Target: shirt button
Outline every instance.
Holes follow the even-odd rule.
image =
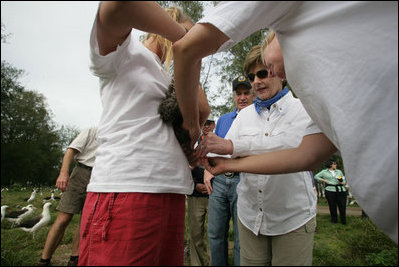
[[[262,208],[260,208],[259,209],[262,213]]]
[[[273,104],[273,108],[277,107],[276,106],[276,104]]]
[[[260,189],[257,191],[260,193],[262,193],[262,190]]]
[[[265,132],[265,136],[268,136],[270,134],[266,133]]]
[[[267,118],[267,121],[269,121],[269,118]]]

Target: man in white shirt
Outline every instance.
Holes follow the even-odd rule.
[[[198,82],[196,71],[203,57],[225,49],[256,31],[266,27],[273,29],[281,46],[287,80],[313,120],[320,128],[327,138],[320,134],[317,141],[303,140],[309,144],[324,144],[328,148],[311,158],[312,162],[299,162],[295,165],[289,165],[282,171],[293,171],[288,168],[309,170],[323,162],[335,151],[333,145],[340,151],[345,165],[347,180],[358,202],[377,226],[396,242],[398,237],[398,138],[398,59],[398,2],[375,3],[371,2],[277,2],[249,1],[247,2],[222,2],[209,14],[198,22],[186,36],[174,44],[176,93],[184,120],[184,126],[194,138],[199,135],[199,130],[192,122],[198,115],[191,112],[196,100],[194,85]],[[371,162],[375,164],[372,170],[363,168],[363,162]],[[270,174],[274,166],[270,165],[261,172]],[[245,161],[254,164],[250,159],[242,159],[241,163]],[[335,97],[339,102],[331,101],[331,96]]]
[[[230,226],[230,219],[233,223],[234,239],[233,257],[235,266],[240,266],[240,245],[238,231],[237,204],[237,186],[240,180],[240,176],[238,172],[227,172],[214,177],[205,170],[204,182],[210,195],[209,200],[208,229],[208,235],[211,257],[211,262],[213,266],[228,266],[228,234]],[[240,75],[232,82],[233,96],[236,108],[231,112],[224,114],[218,119],[216,127],[215,134],[209,132],[209,134],[224,138],[229,131],[230,127],[241,111],[253,103],[254,95],[249,81],[244,75]],[[207,146],[201,144],[200,147]]]
[[[66,229],[75,214],[81,214],[86,196],[87,185],[90,180],[91,172],[95,159],[95,153],[98,147],[97,138],[97,127],[91,127],[83,130],[71,143],[65,153],[59,175],[56,181],[56,186],[64,193],[57,208],[59,212],[56,220],[50,230],[48,234],[43,252],[40,260],[37,266],[45,266],[50,265],[50,261],[53,254],[62,240]],[[67,266],[76,266],[78,262],[79,248],[79,241],[80,227],[77,227],[73,241],[71,257]],[[74,159],[76,159],[77,164],[73,170],[70,177],[69,172],[70,166]]]

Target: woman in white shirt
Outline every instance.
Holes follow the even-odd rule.
[[[91,70],[95,76],[99,77],[103,110],[98,128],[98,139],[99,145],[82,216],[79,265],[111,266],[141,265],[145,266],[162,265],[184,265],[185,194],[193,192],[193,182],[187,159],[176,138],[172,126],[165,124],[158,113],[158,106],[165,95],[171,80],[167,69],[173,57],[171,48],[173,43],[183,36],[193,24],[177,7],[164,9],[154,2],[110,2],[100,2],[98,12],[92,30],[90,42],[91,54]],[[150,33],[142,43],[131,33],[133,28]],[[207,117],[207,107],[205,104],[204,114],[198,114],[199,124],[204,123]],[[206,99],[202,91],[198,89],[198,96]]]
[[[243,266],[256,265],[312,265],[312,257],[314,233],[316,225],[316,208],[317,200],[310,173],[305,171],[279,175],[263,175],[242,172],[240,176],[240,182],[237,188],[238,197],[237,208],[239,221],[240,261]],[[320,132],[310,118],[299,100],[295,98],[285,85],[285,81],[278,78],[270,78],[267,71],[262,63],[260,46],[255,46],[247,55],[244,68],[250,81],[256,97],[254,104],[240,111],[224,140],[208,133],[204,143],[208,147],[203,149],[201,156],[208,152],[223,154],[232,154],[232,158],[260,154],[281,149],[297,147],[300,143],[308,125],[312,125],[314,134]],[[216,149],[215,143],[221,144],[224,149]],[[207,180],[206,185],[211,186]]]

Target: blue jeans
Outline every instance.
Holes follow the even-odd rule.
[[[228,266],[228,241],[229,223],[231,218],[233,219],[234,235],[234,265],[239,266],[240,264],[240,251],[237,218],[237,194],[236,189],[239,182],[239,175],[229,178],[221,174],[212,179],[212,185],[213,189],[212,193],[209,197],[208,229],[209,246],[211,255],[211,262],[213,266]]]

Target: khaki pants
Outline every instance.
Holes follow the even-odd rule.
[[[314,238],[314,234],[316,226],[316,216],[303,226],[293,231],[286,234],[274,236],[256,235],[248,229],[238,220],[239,235],[240,243],[240,261],[243,266],[294,266],[311,266],[312,264]]]
[[[208,203],[209,201],[207,197],[199,197],[187,196],[188,211],[189,231],[190,254],[191,266],[205,266],[209,264],[209,253],[204,241],[205,235],[205,224],[206,216],[208,212]]]
[[[63,194],[59,203],[56,209],[65,213],[74,214],[81,214],[85,201],[87,193],[87,186],[90,180],[91,174],[91,170],[86,169],[78,166],[76,166],[73,170],[70,177],[66,190]]]

